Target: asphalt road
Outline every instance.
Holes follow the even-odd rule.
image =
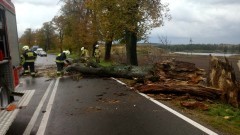
[[[158,101],[152,101],[111,78],[83,78],[77,81],[76,81],[69,77],[58,78],[52,80],[43,77],[39,78],[23,77],[25,78],[21,78],[21,83],[18,89],[27,90],[36,90],[29,104],[26,108],[22,108],[7,134],[12,135],[32,134],[59,135],[122,135],[193,135],[216,134],[213,132],[192,121],[185,118],[179,118],[178,113],[172,113],[160,106]],[[45,63],[41,66],[47,66]],[[48,61],[51,61],[49,57]]]
[[[48,54],[48,56],[46,57],[42,57],[38,56],[36,60],[35,65],[37,69],[43,69],[49,66],[56,65],[55,60],[56,56],[54,55]]]

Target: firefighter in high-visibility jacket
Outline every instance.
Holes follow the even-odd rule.
[[[20,66],[23,66],[24,68],[25,59],[23,55],[23,53],[20,57]]]
[[[90,57],[89,52],[86,48],[82,47],[81,50],[81,55],[80,55],[83,61],[84,62],[88,62]]]
[[[23,46],[23,51],[24,51],[22,55],[23,58],[22,59],[24,60],[23,65],[24,69],[24,73],[22,74],[26,75],[30,73],[32,74],[30,75],[34,77],[35,75],[35,62],[37,55],[35,52],[30,50],[29,47],[30,46]],[[30,67],[30,72],[29,70]]]
[[[97,44],[95,47],[94,56],[97,63],[100,63],[100,57],[101,53],[99,49],[99,45]]]
[[[64,73],[63,68],[65,64],[65,60],[66,60],[68,55],[70,55],[70,51],[68,50],[64,51],[62,53],[58,54],[55,61],[57,66],[57,75],[60,76],[61,75],[62,77]]]

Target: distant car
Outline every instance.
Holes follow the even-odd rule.
[[[42,57],[43,56],[47,56],[47,53],[44,51],[42,50],[38,52],[38,55]]]
[[[39,55],[40,52],[44,50],[41,48],[39,48],[34,52]]]
[[[31,51],[37,52],[35,51],[40,47],[36,45],[34,45],[33,47],[32,45]]]

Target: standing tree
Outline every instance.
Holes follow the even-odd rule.
[[[121,31],[121,27],[122,28],[119,24],[119,15],[120,11],[118,5],[118,1],[116,0],[109,1],[107,0],[89,0],[87,4],[87,6],[92,12],[94,17],[94,21],[93,25],[96,29],[96,32],[98,40],[103,41],[105,41],[105,55],[104,59],[107,61],[111,59],[111,49],[113,40],[118,40],[118,36]]]
[[[43,33],[42,29],[37,29],[35,32],[35,44],[39,45],[41,48],[44,48],[45,44],[45,40],[44,31]]]
[[[62,16],[55,16],[52,21],[53,23],[53,25],[57,33],[58,37],[60,52],[64,51],[63,50],[63,46],[64,34],[65,23],[64,16],[60,15]]]
[[[159,27],[163,25],[163,21],[165,17],[169,19],[171,18],[168,14],[169,8],[168,10],[168,5],[161,4],[161,0],[143,0],[145,1],[139,0],[130,0],[124,3],[125,7],[126,6],[124,14],[126,23],[125,31],[126,33],[126,42],[127,60],[128,64],[134,65],[138,65],[137,58],[136,47],[137,41],[141,40],[146,39],[148,34],[151,29],[155,27]]]
[[[65,3],[61,10],[66,22],[64,30],[65,39],[64,42],[68,47],[69,48],[71,48],[79,53],[82,46],[83,47],[90,49],[91,52],[93,50],[92,45],[97,42],[96,41],[97,39],[95,35],[96,28],[94,26],[94,16],[91,10],[89,10],[86,6],[86,4],[87,0],[61,0]]]
[[[20,42],[20,44],[25,44],[29,46],[32,46],[34,43],[34,34],[33,36],[34,32],[34,30],[33,32],[31,28],[27,28],[24,32],[24,33],[19,40]]]
[[[44,50],[46,50],[46,51],[50,49],[51,49],[51,48],[53,45],[53,38],[55,34],[54,29],[54,27],[53,27],[51,22],[46,22],[43,24],[42,31],[44,32],[45,40]]]
[[[171,17],[167,14],[168,10],[167,5],[162,4],[160,0],[121,0],[123,1],[115,0],[108,1],[106,0],[89,0],[92,10],[96,12],[97,19],[99,22],[99,29],[105,38],[106,44],[106,49],[111,44],[107,45],[108,41],[112,42],[114,40],[124,40],[126,44],[127,63],[133,65],[138,65],[137,58],[137,51],[136,53],[137,41],[141,40],[146,39],[149,32],[152,28],[162,26],[164,17],[170,18]],[[110,51],[109,49],[105,51]]]

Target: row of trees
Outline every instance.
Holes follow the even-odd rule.
[[[21,46],[22,45],[29,45],[30,47],[34,45],[41,45],[39,46],[45,49],[43,50],[49,50],[53,49],[53,50],[57,48],[58,46],[58,41],[57,34],[55,32],[55,28],[52,24],[52,22],[47,22],[43,24],[42,28],[35,30],[30,29],[32,28],[27,28],[24,32],[22,36],[21,36],[19,40]]]
[[[185,44],[177,45],[163,45],[155,44],[155,46],[157,46],[166,50],[173,52],[192,52],[209,53],[240,53],[240,45],[235,45],[219,44],[193,44],[183,45]]]
[[[59,48],[59,52],[66,48],[79,54],[81,47],[85,47],[92,51],[95,45],[100,41],[105,44],[105,60],[110,60],[111,56],[112,41],[117,41],[126,44],[126,49],[127,63],[133,65],[138,65],[136,49],[137,41],[146,40],[150,30],[155,27],[160,27],[165,19],[170,19],[168,5],[164,5],[160,0],[89,0],[61,0],[63,3],[60,14],[56,16],[49,22],[43,24],[42,28],[36,30],[26,29],[26,30],[20,39],[20,43],[31,45],[37,44],[41,46],[46,50]]]

